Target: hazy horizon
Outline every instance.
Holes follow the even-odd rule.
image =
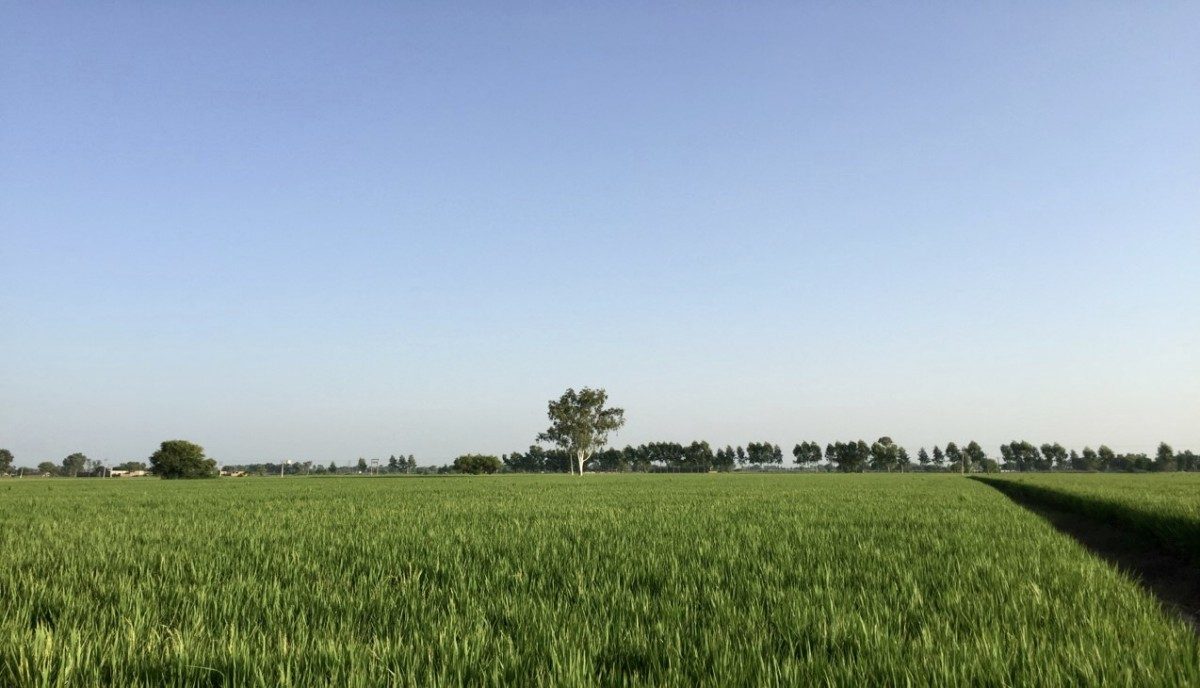
[[[345,461],[412,453],[425,465],[466,453],[523,450],[546,427],[546,403],[568,387],[603,386],[629,419],[614,445],[705,439],[715,445],[891,438],[910,449],[977,439],[993,457],[1000,443],[1016,439],[1152,453],[1159,440],[1200,451],[1200,4],[815,6],[550,7],[220,6],[7,4],[0,12],[0,308],[6,327],[0,342],[0,444],[26,466],[80,452],[105,461],[143,460],[166,438],[194,440],[220,461]]]

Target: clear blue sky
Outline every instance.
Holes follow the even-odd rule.
[[[349,460],[410,451],[426,464],[471,451],[500,453],[526,447],[545,425],[545,403],[568,386],[605,386],[630,419],[616,443],[705,438],[716,444],[893,437],[909,447],[979,439],[993,455],[999,442],[1020,438],[1150,452],[1159,439],[1200,450],[1200,5],[1193,3],[830,3],[522,5],[409,3],[28,3],[5,3],[0,11],[0,440],[25,466],[78,451],[110,461],[145,458],[163,438],[191,438],[220,460]]]

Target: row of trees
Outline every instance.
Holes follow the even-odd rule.
[[[86,455],[80,452],[72,453],[57,463],[50,461],[42,461],[35,467],[14,467],[14,457],[11,451],[0,448],[0,474],[22,473],[72,477],[88,477],[105,475],[114,470],[135,471],[148,469],[144,462],[131,461],[108,467],[98,460],[89,459]]]
[[[1058,443],[1036,446],[1026,441],[1014,441],[1001,447],[1001,461],[991,458],[977,441],[970,441],[961,447],[956,443],[919,449],[914,460],[907,449],[885,436],[869,444],[862,440],[833,442],[822,447],[819,443],[806,441],[793,446],[791,464],[798,467],[846,472],[914,470],[972,472],[1071,470],[1082,471],[1200,471],[1200,457],[1190,451],[1176,452],[1167,444],[1161,443],[1154,458],[1142,454],[1117,454],[1104,445],[1098,449],[1068,450]],[[727,446],[713,451],[707,441],[695,441],[689,444],[660,442],[595,451],[586,465],[588,471],[730,471],[736,468],[753,469],[783,468],[784,457],[780,446],[766,442],[753,442],[743,446]],[[526,452],[517,451],[500,457],[504,470],[515,472],[567,472],[572,470],[572,455],[566,450],[532,445]]]
[[[217,473],[216,461],[206,457],[201,446],[182,440],[169,440],[161,443],[160,448],[149,457],[149,464],[137,461],[128,461],[109,468],[99,461],[90,459],[83,453],[77,452],[65,457],[59,464],[49,461],[42,461],[35,469],[13,468],[13,455],[8,449],[0,449],[0,475],[13,472],[72,477],[98,477],[110,475],[112,471],[148,471],[163,478],[182,478],[215,477]]]
[[[40,462],[36,467],[15,467],[12,451],[0,448],[0,474],[22,474],[70,477],[105,477],[115,471],[139,472],[144,470],[157,475],[178,473],[179,462],[171,459],[176,456],[183,456],[183,462],[189,466],[185,473],[199,473],[195,475],[171,475],[171,477],[206,477],[207,473],[217,474],[216,462],[204,456],[203,448],[189,442],[175,440],[164,443],[155,454],[161,460],[157,464],[153,455],[148,462],[129,461],[109,466],[98,460],[92,460],[82,453],[73,453],[58,463],[47,461]],[[332,462],[327,466],[309,461],[260,462],[225,466],[226,471],[262,475],[307,475],[311,474],[400,473],[433,472],[437,469],[419,469],[414,455],[391,455],[385,462],[375,461],[368,465],[366,458],[359,458],[356,463],[340,466]],[[200,465],[199,470],[193,464]]]
[[[764,467],[783,464],[783,453],[780,446],[766,442],[752,442],[745,446],[719,448],[714,451],[707,441],[696,441],[687,445],[671,442],[655,442],[621,449],[609,448],[594,452],[586,463],[587,470],[614,471],[650,471],[657,470],[706,471],[710,470],[729,471],[738,466]],[[572,470],[574,457],[569,450],[532,445],[526,452],[513,452],[502,457],[502,463],[506,470],[517,472],[567,472]]]

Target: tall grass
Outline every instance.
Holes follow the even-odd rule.
[[[678,475],[674,476],[256,479],[202,482],[13,480],[0,484],[0,685],[520,685],[524,686],[805,684],[878,685],[1200,685],[1200,644],[1194,634],[1127,579],[985,485],[951,476],[807,475],[803,476]]]
[[[1135,475],[1085,474],[1025,474],[980,478],[986,483],[1015,496],[1046,505],[1102,519],[1158,539],[1161,544],[1191,556],[1200,564],[1200,473],[1157,473]]]

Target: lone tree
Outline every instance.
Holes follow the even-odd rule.
[[[605,389],[592,389],[586,387],[577,392],[570,387],[557,401],[548,402],[548,414],[551,424],[548,430],[538,435],[538,441],[552,443],[575,457],[581,477],[587,460],[607,443],[608,434],[622,427],[625,421],[623,409],[606,407],[607,395]]]
[[[190,478],[210,478],[217,477],[216,460],[205,458],[203,447],[184,440],[171,440],[162,442],[159,450],[150,456],[149,460],[152,472],[164,479]]]
[[[12,463],[14,459],[14,457],[10,450],[6,449],[0,449],[0,473],[7,473],[10,469]]]

